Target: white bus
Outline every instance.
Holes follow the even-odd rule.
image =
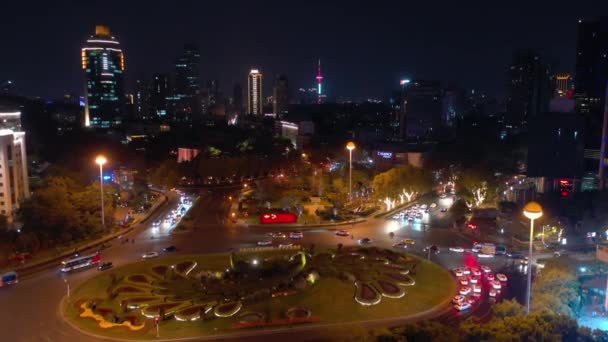
[[[62,261],[60,271],[65,273],[85,268],[92,267],[101,262],[101,253],[96,253],[91,255],[79,257],[74,258]]]

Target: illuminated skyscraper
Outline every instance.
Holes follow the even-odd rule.
[[[570,83],[572,79],[572,75],[565,73],[561,74],[559,74],[555,75],[555,96],[560,97],[564,97],[568,95],[568,91],[570,90]]]
[[[316,75],[317,85],[317,103],[320,104],[322,103],[325,97],[325,96],[322,91],[322,83],[323,77],[321,71],[321,63],[319,58],[318,64],[317,77]]]
[[[184,115],[183,119],[187,120],[192,119],[194,115],[200,115],[202,110],[199,67],[200,65],[200,53],[197,45],[185,45],[184,52],[175,62],[175,84],[173,97],[176,102],[177,111],[176,115]]]
[[[262,92],[262,73],[260,73],[258,69],[252,69],[249,74],[248,79],[248,114],[255,115],[263,115],[262,107],[263,103]]]
[[[125,57],[118,41],[111,33],[109,28],[105,26],[96,26],[95,35],[90,36],[81,52],[82,68],[85,73],[85,127],[106,128],[121,126],[123,120],[124,86]]]

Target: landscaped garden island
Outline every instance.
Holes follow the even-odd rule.
[[[111,337],[138,339],[154,339],[158,333],[154,322],[159,321],[160,337],[167,338],[220,334],[245,329],[287,326],[314,322],[333,323],[407,316],[422,312],[439,305],[454,294],[455,286],[448,272],[436,265],[411,256],[379,248],[345,247],[338,250],[331,250],[314,253],[296,248],[281,249],[260,248],[228,254],[173,256],[131,264],[91,278],[75,289],[64,305],[64,315],[72,324],[90,333]]]

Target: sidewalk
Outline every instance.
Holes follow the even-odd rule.
[[[127,233],[131,231],[136,224],[144,222],[161,207],[167,203],[168,199],[167,195],[162,194],[163,198],[153,205],[141,220],[135,220],[127,227],[109,235],[97,239],[77,248],[78,251],[81,252],[92,248],[96,248],[100,245]],[[40,268],[45,268],[50,265],[65,259],[73,255],[74,253],[70,248],[70,250],[59,255],[40,260],[33,263],[27,263],[12,269],[22,276],[34,273]]]

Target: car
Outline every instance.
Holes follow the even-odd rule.
[[[443,206],[440,210],[440,212],[444,213],[448,211],[448,208],[444,207]]]
[[[459,282],[460,282],[460,284],[464,286],[469,285],[469,279],[465,277],[464,277],[462,278],[461,278]]]
[[[505,255],[507,254],[507,250],[505,246],[496,246],[496,247],[495,251],[496,255]]]
[[[467,303],[461,303],[463,304],[458,304],[454,305],[454,308],[459,311],[463,311],[471,308],[471,304]]]
[[[497,292],[496,290],[492,288],[493,289],[490,289],[488,293],[490,297],[495,297],[497,296]]]
[[[286,243],[288,244],[280,244],[279,243],[278,248],[290,248],[294,246],[294,244],[290,243]]]
[[[477,277],[481,275],[481,272],[479,268],[473,267],[471,268],[470,269],[471,274]]]
[[[463,276],[463,270],[460,268],[457,268],[453,269],[453,272],[455,276],[459,277]]]
[[[501,273],[497,273],[496,275],[496,279],[501,282],[507,282],[507,276]]]
[[[450,246],[449,251],[461,253],[464,252],[464,248],[460,247],[451,247]]]
[[[501,283],[495,280],[494,280],[490,282],[491,287],[497,290],[500,290],[502,286],[501,287]]]
[[[457,295],[453,298],[452,302],[453,304],[457,304],[464,303],[466,301],[466,297],[463,295]]]
[[[431,203],[429,207],[430,208],[436,208],[437,206],[437,204],[435,203]]]
[[[444,199],[448,196],[444,193],[443,193],[439,196],[440,199]]]
[[[520,263],[523,265],[528,265],[528,257],[524,257],[524,258],[520,260]]]
[[[491,281],[495,279],[495,277],[493,273],[488,273],[486,276],[489,281]]]
[[[100,271],[106,270],[111,268],[113,267],[113,263],[111,262],[105,262],[101,264],[100,264],[97,269]]]
[[[479,278],[477,277],[470,277],[470,280],[471,284],[478,284],[479,282]]]
[[[178,249],[174,246],[172,245],[170,246],[169,246],[163,249],[163,252],[167,253],[170,252],[174,252]]]
[[[482,290],[481,286],[477,285],[473,285],[473,292],[476,293],[481,293],[481,288]]]
[[[292,239],[302,239],[303,237],[303,233],[299,231],[295,231],[297,232],[292,232],[289,234],[289,238]]]
[[[422,204],[420,207],[420,209],[424,210],[428,208],[429,207],[425,204]]]
[[[270,240],[260,240],[262,241],[258,241],[257,244],[259,246],[265,246],[272,245],[272,241]]]
[[[470,270],[466,268],[464,268],[463,267],[462,272],[464,275],[468,275],[470,274]]]
[[[358,239],[358,243],[363,245],[364,244],[371,244],[373,242],[372,239],[368,238],[363,238],[359,240]]]
[[[157,227],[160,226],[161,222],[158,220],[157,220],[153,222],[153,227]]]
[[[460,294],[465,295],[469,295],[467,294],[471,293],[471,288],[468,286],[462,286],[459,291]]]
[[[521,252],[509,252],[505,255],[507,255],[507,257],[515,259],[520,259],[524,257],[524,254]]]
[[[143,260],[144,259],[147,259],[154,258],[158,257],[158,253],[156,252],[147,252],[142,255]]]
[[[402,242],[400,243],[403,243],[409,245],[415,245],[416,243],[416,241],[412,239],[404,239],[400,241]]]
[[[268,233],[268,237],[269,236],[274,239],[283,239],[287,237],[288,236],[284,234],[286,233],[278,232],[271,232],[273,233]]]
[[[488,273],[492,272],[491,268],[487,266],[483,265],[480,267],[481,269],[484,273]]]
[[[348,231],[344,230],[339,230],[334,233],[338,236],[348,236],[351,234]]]
[[[404,213],[399,213],[401,214],[397,214],[393,215],[393,219],[400,219],[404,216],[402,214]]]
[[[479,253],[477,256],[480,258],[492,258],[495,256],[491,254]]]

